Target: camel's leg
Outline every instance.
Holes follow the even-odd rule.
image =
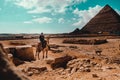
[[[38,60],[40,60],[39,53],[41,52],[38,52]]]
[[[38,51],[37,53],[37,60],[38,58]]]
[[[37,49],[35,55],[36,57],[37,55]]]
[[[35,60],[36,58],[37,51],[34,55]]]
[[[43,51],[43,60],[44,58],[44,49]]]
[[[35,59],[37,59],[37,56],[38,52],[36,51],[35,55]]]
[[[48,58],[48,51],[46,49],[46,58]]]

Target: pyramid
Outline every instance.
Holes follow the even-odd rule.
[[[80,30],[81,29],[77,28],[73,31],[69,33],[73,35],[80,34]]]
[[[116,34],[120,34],[120,15],[108,5],[107,5],[102,9],[101,9],[99,13],[88,22],[80,31],[80,33],[86,34],[90,34],[103,33]]]

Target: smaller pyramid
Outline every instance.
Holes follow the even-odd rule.
[[[75,35],[76,34],[80,34],[80,30],[81,29],[77,28],[72,32],[69,34]]]

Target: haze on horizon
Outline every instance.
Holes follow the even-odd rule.
[[[40,32],[49,33],[67,33],[72,31],[77,28],[81,28],[80,29],[92,18],[107,4],[108,4],[115,10],[120,14],[120,11],[119,0],[51,0],[53,1],[49,0],[0,0],[0,33],[42,33]]]

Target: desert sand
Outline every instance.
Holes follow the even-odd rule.
[[[23,61],[26,63],[16,66],[18,70],[22,71],[22,72],[30,78],[30,80],[120,80],[120,48],[119,43],[120,45],[120,39],[107,39],[108,42],[103,44],[96,45],[78,44],[72,44],[62,43],[65,38],[50,38],[50,45],[56,45],[59,47],[51,47],[51,48],[48,52],[48,58],[43,59],[42,56],[42,51],[40,54],[40,60],[36,59],[37,60],[29,62],[27,61]],[[51,68],[51,64],[47,63],[55,59],[66,55],[68,55],[73,57],[75,58],[71,60],[64,66],[66,66],[65,68],[61,67],[53,69]],[[18,46],[22,46],[20,45],[14,45],[10,43],[14,42],[25,43],[24,47],[25,46],[30,45],[35,45],[40,41],[37,39],[29,39],[27,40],[14,40],[0,41],[4,46],[5,48],[9,47]],[[101,55],[98,55],[94,52],[97,50],[101,50]],[[35,54],[36,47],[33,47],[34,53]],[[46,70],[37,70],[43,68]]]

